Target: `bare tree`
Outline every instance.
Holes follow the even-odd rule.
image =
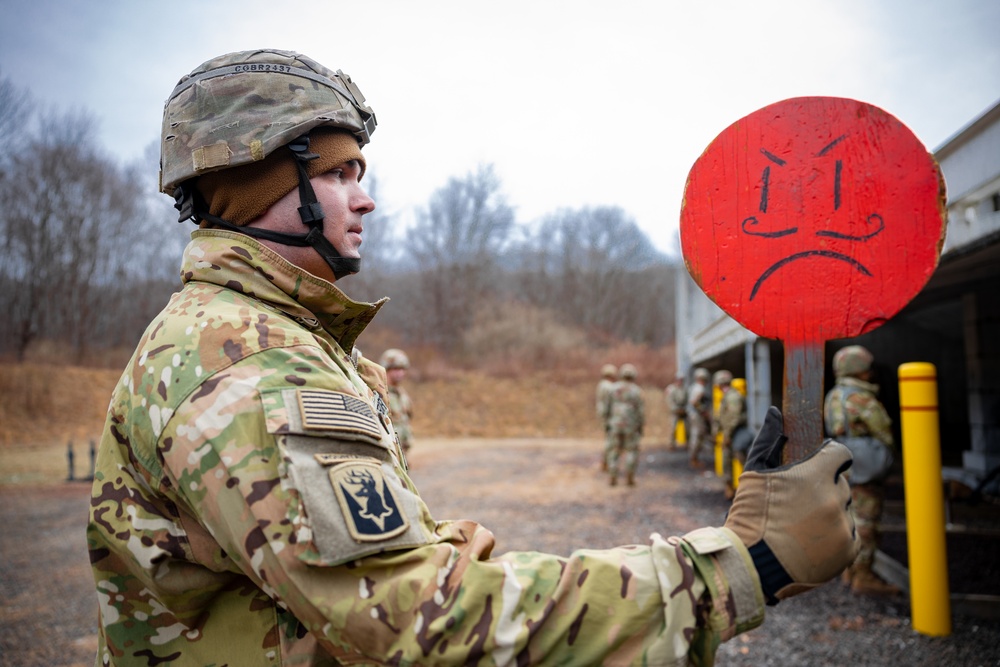
[[[559,324],[586,329],[593,335],[657,344],[673,340],[673,274],[669,260],[654,249],[645,235],[620,207],[562,209],[544,218],[534,231],[517,225],[492,165],[485,165],[436,189],[408,231],[394,229],[395,216],[383,200],[375,173],[368,173],[366,185],[380,207],[365,218],[364,272],[345,281],[344,287],[356,298],[371,300],[387,294],[395,299],[379,319],[413,342],[437,345],[447,352],[458,351],[475,317],[489,321],[490,312],[520,301],[554,319],[553,332]],[[177,223],[171,200],[158,192],[157,166],[158,146],[154,141],[139,162],[121,167],[93,144],[95,118],[84,112],[38,114],[29,93],[0,76],[0,313],[0,350],[22,358],[30,345],[42,337],[57,340],[79,360],[93,347],[132,347],[146,323],[180,285],[178,269],[181,252],[193,227]]]
[[[34,116],[34,105],[28,90],[18,87],[8,78],[0,75],[0,178],[3,178],[3,167],[11,155],[15,154],[24,143],[28,135],[28,129]]]
[[[135,230],[129,235],[140,240],[140,245],[134,248],[134,262],[142,267],[147,279],[166,282],[175,289],[180,286],[179,269],[183,251],[190,240],[190,235],[197,227],[188,220],[180,221],[172,197],[159,191],[159,140],[148,144],[141,159],[127,167],[131,176],[141,187],[141,207],[138,218],[131,223]]]
[[[131,244],[122,255],[104,258],[103,278],[100,288],[104,305],[91,324],[95,342],[105,348],[129,350],[134,346],[148,323],[167,302],[172,293],[181,288],[180,265],[183,251],[196,227],[189,221],[179,222],[172,198],[159,192],[158,164],[159,158],[159,141],[147,145],[142,158],[125,167],[123,174],[140,189],[135,195],[133,218],[127,221],[122,234]]]
[[[658,253],[634,221],[620,207],[597,207],[572,210],[564,209],[543,218],[533,241],[524,245],[534,247],[533,252],[521,251],[525,264],[521,280],[526,295],[538,305],[548,307],[562,313],[565,318],[594,331],[617,335],[632,332],[640,298],[639,293],[643,283],[635,278],[651,268],[665,263],[665,257]],[[649,303],[647,292],[640,297]],[[627,338],[635,340],[636,336],[629,334]]]
[[[75,112],[64,114],[49,113],[43,116],[38,136],[31,139],[25,150],[11,157],[9,177],[0,182],[0,232],[5,240],[1,273],[5,284],[2,307],[11,314],[8,332],[16,358],[23,359],[28,346],[39,337],[55,338],[66,344],[79,360],[93,340],[92,326],[103,305],[98,287],[114,274],[115,262],[123,262],[134,242],[128,224],[135,216],[140,189],[135,179],[95,148],[91,140],[94,121],[87,113]]]
[[[492,279],[499,258],[508,242],[514,225],[514,212],[501,193],[501,183],[492,165],[480,167],[463,178],[454,178],[432,195],[427,208],[418,212],[417,223],[406,236],[406,248],[415,263],[416,276],[420,283],[422,308],[409,310],[416,333],[420,339],[452,349],[459,344],[462,332],[470,325],[476,301],[492,290]]]

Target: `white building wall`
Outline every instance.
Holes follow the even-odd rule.
[[[959,248],[1000,230],[1000,102],[945,143],[935,154],[945,178],[948,194],[948,224],[944,253]]]

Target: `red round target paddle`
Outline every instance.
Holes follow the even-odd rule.
[[[936,162],[913,133],[894,116],[869,104],[844,98],[804,97],[781,101],[756,111],[729,126],[716,137],[692,167],[686,184],[680,222],[682,250],[688,271],[707,295],[735,320],[759,336],[782,340],[785,350],[783,407],[790,459],[803,458],[822,441],[823,344],[828,339],[853,337],[876,329],[901,310],[926,284],[937,264],[944,237],[945,189]]]

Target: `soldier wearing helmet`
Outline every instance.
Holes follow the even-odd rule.
[[[625,469],[627,484],[634,487],[639,447],[645,423],[644,401],[641,388],[636,384],[637,371],[634,365],[626,363],[619,370],[619,381],[612,386],[609,398],[609,420],[611,447],[607,454],[607,469],[609,473],[611,486],[616,486],[619,473],[619,462],[622,454],[625,454]]]
[[[668,431],[670,440],[668,446],[672,450],[677,449],[679,445],[678,434],[683,427],[686,433],[687,390],[685,386],[685,377],[683,373],[677,372],[674,380],[665,388],[665,394],[668,410]]]
[[[824,399],[824,419],[826,434],[834,439],[863,438],[871,445],[893,449],[894,442],[889,415],[877,397],[879,386],[872,383],[874,357],[864,346],[850,345],[839,349],[835,354],[832,362],[836,383]],[[885,487],[884,478],[862,479],[855,474],[850,476],[852,497],[851,509],[854,515],[860,547],[857,559],[843,575],[855,594],[894,594],[899,592],[899,588],[884,581],[873,571],[874,557],[879,545],[880,534],[879,525],[884,508]]]
[[[701,453],[709,438],[712,404],[709,384],[710,376],[708,369],[699,367],[694,370],[693,377],[694,381],[688,394],[687,415],[687,424],[690,430],[689,437],[689,458],[691,467],[697,469],[703,468],[704,464],[701,459]]]
[[[410,423],[413,415],[413,405],[408,393],[402,385],[404,379],[410,366],[407,355],[400,349],[392,348],[386,350],[380,358],[380,364],[386,371],[387,378],[390,415],[399,444],[405,454],[408,454],[412,444],[412,435]]]
[[[375,115],[350,77],[339,70],[332,71],[303,55],[271,49],[225,55],[207,62],[180,80],[166,101],[161,135],[160,190],[174,197],[181,221],[191,220],[204,228],[222,229],[252,237],[317,276],[335,280],[360,271],[361,216],[375,208],[359,184],[367,165],[360,149],[368,143],[376,125]],[[350,199],[343,213],[332,197]],[[335,188],[340,181],[351,187]]]
[[[607,471],[607,458],[613,446],[610,424],[610,396],[612,388],[617,380],[618,370],[613,364],[608,363],[601,366],[601,377],[596,388],[595,413],[605,435],[605,441],[600,463],[602,471]]]
[[[746,424],[746,406],[744,396],[732,386],[733,376],[729,370],[719,370],[713,376],[713,384],[722,391],[717,413],[713,422],[713,434],[721,440],[723,478],[725,483],[724,492],[725,498],[730,501],[735,495],[732,460],[733,456],[733,435],[739,427]]]
[[[294,52],[262,49],[228,54],[207,62],[182,78],[165,104],[161,157],[161,189],[174,196],[182,218],[199,222],[182,259],[182,288],[151,322],[114,391],[96,463],[87,537],[99,608],[97,664],[228,664],[246,667],[281,664],[490,664],[588,661],[605,664],[710,663],[717,643],[762,622],[764,598],[774,602],[833,577],[854,556],[848,515],[839,513],[847,494],[834,473],[848,458],[834,442],[795,471],[767,471],[768,479],[809,502],[798,513],[814,514],[828,547],[803,554],[798,539],[772,539],[787,511],[771,511],[774,495],[744,483],[725,524],[666,539],[654,534],[648,546],[579,551],[568,558],[535,552],[492,555],[494,535],[473,521],[436,521],[411,480],[389,416],[386,370],[356,352],[355,341],[383,304],[352,301],[334,283],[360,268],[361,220],[375,205],[359,183],[366,167],[361,150],[375,128],[375,117],[351,78]],[[762,543],[784,567],[758,566],[748,546]],[[777,421],[763,446],[762,470],[782,441]]]

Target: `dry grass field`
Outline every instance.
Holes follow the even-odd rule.
[[[497,377],[478,372],[452,370],[446,373],[410,377],[405,384],[417,408],[412,428],[419,443],[419,438],[600,438],[600,430],[594,416],[594,390],[597,378],[567,382],[565,376],[555,379],[542,371],[520,377]],[[38,364],[0,364],[0,484],[53,482],[65,479],[68,473],[67,448],[72,443],[76,476],[89,474],[89,445],[99,441],[109,398],[121,371]],[[647,440],[663,441],[667,426],[662,388],[650,385],[645,388],[648,419]]]
[[[609,487],[597,464],[602,444],[593,413],[593,382],[537,373],[518,378],[453,371],[413,377],[407,385],[417,407],[416,442],[410,456],[412,476],[436,519],[471,518],[490,528],[497,537],[495,552],[537,550],[566,555],[577,549],[646,542],[650,533],[679,534],[703,525],[720,525],[728,508],[718,477],[689,469],[685,452],[666,450],[662,391],[652,384],[644,388],[650,421],[643,442],[637,487]],[[107,402],[119,372],[40,365],[0,366],[0,523],[5,527],[0,542],[0,667],[79,667],[92,664],[96,646],[96,610],[84,535],[90,491],[87,481],[67,482],[67,442],[75,442],[77,477],[89,473],[88,441],[99,438]],[[910,626],[908,598],[860,599],[835,581],[815,591],[770,608],[765,626],[721,646],[716,664],[736,667],[800,665],[899,665],[933,666],[1000,665],[1000,625],[971,617],[955,616],[952,636],[940,638],[917,635]]]

